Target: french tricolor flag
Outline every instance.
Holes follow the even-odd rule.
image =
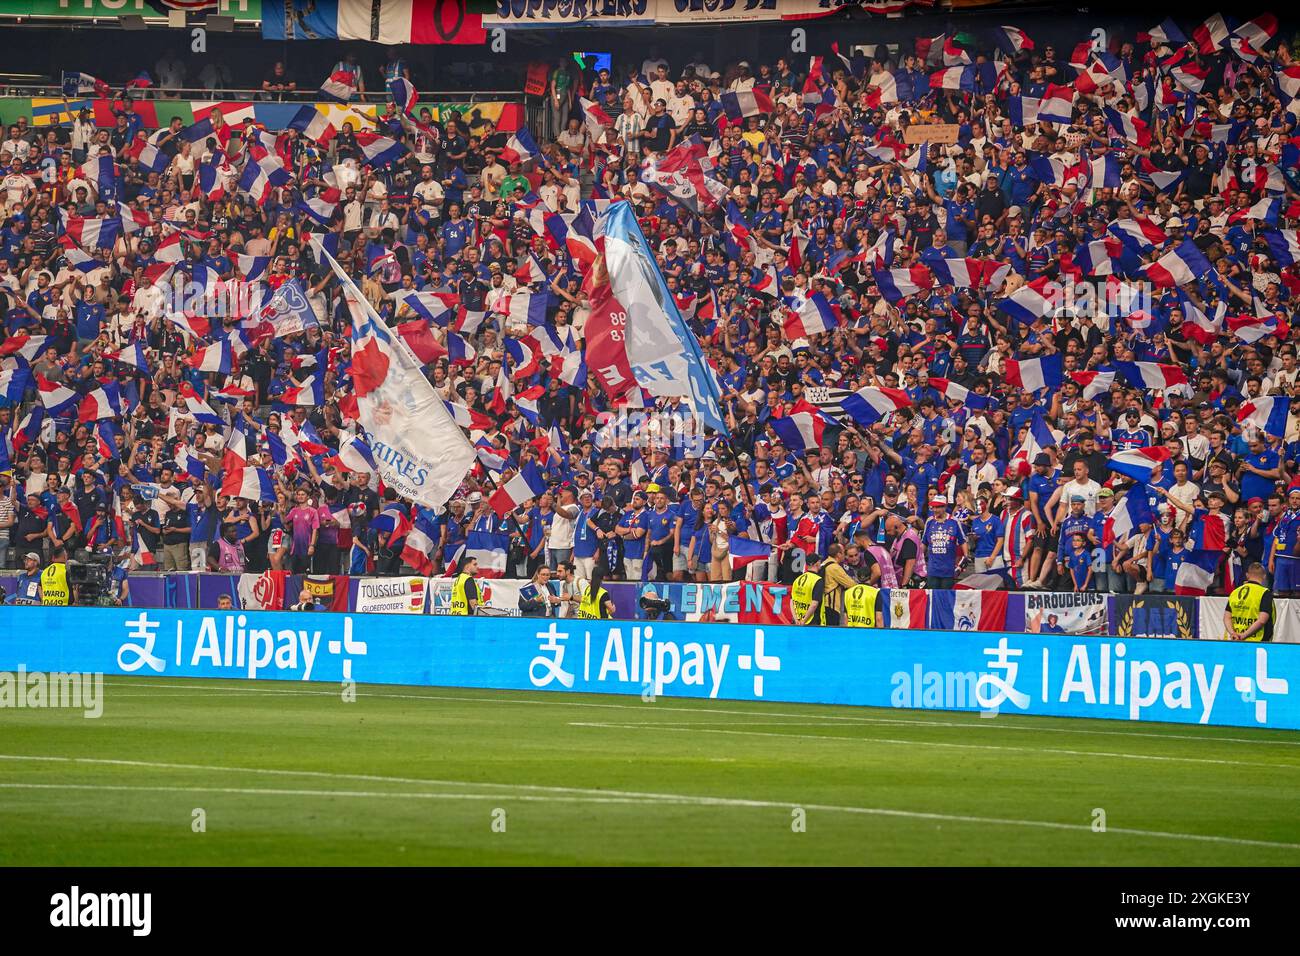
[[[1118,159],[1115,155],[1108,153],[1100,157],[1093,159],[1089,162],[1089,183],[1092,188],[1119,188],[1121,184],[1121,167]]]
[[[50,381],[37,373],[36,379],[39,396],[44,407],[51,415],[58,415],[70,409],[81,401],[81,395],[63,385]]]
[[[786,336],[791,339],[803,336],[811,336],[836,329],[839,325],[838,318],[833,307],[821,292],[817,292],[809,296],[795,309],[786,309],[787,316],[784,326]]]
[[[116,180],[115,164],[111,155],[103,154],[82,164],[79,168],[82,176],[91,183],[99,194],[113,190]]]
[[[300,385],[287,388],[275,400],[277,404],[287,406],[320,406],[324,404],[323,373],[318,372],[309,376]]]
[[[434,569],[433,555],[437,547],[438,533],[435,520],[422,509],[418,510],[410,531],[405,540],[401,555],[402,561],[421,575],[430,575]]]
[[[547,489],[546,481],[534,462],[528,460],[522,467],[518,473],[499,487],[489,498],[489,503],[500,518],[521,507],[526,501],[544,494]]]
[[[730,567],[733,572],[756,562],[769,560],[772,552],[772,545],[751,539],[732,535],[729,539],[728,550]]]
[[[1009,296],[998,301],[997,306],[1009,316],[1025,324],[1030,324],[1046,315],[1055,308],[1055,301],[1044,292],[1051,281],[1049,277],[1044,276],[1022,286]]]
[[[930,265],[935,282],[939,285],[946,285],[958,288],[971,288],[979,285],[985,272],[985,265],[981,260],[970,258],[946,258],[933,261]]]
[[[378,168],[386,166],[399,158],[406,149],[399,141],[366,131],[357,134],[356,138],[362,152],[364,164]]]
[[[925,265],[917,265],[904,269],[892,269],[888,270],[872,269],[880,293],[887,301],[896,302],[921,291],[930,289],[934,283],[934,277]]]
[[[232,363],[232,348],[229,340],[223,340],[217,343],[199,349],[186,360],[186,364],[202,372],[211,372],[226,375],[230,374]]]
[[[1193,596],[1205,596],[1212,585],[1216,570],[1226,548],[1220,550],[1197,549],[1190,552],[1180,565],[1176,573],[1174,591],[1175,595]]]
[[[12,404],[20,403],[32,382],[32,374],[26,367],[18,367],[0,369],[0,395]]]
[[[523,322],[531,326],[545,325],[548,297],[544,294],[533,293],[526,291],[517,291],[504,298],[498,306],[498,312],[518,322]]]
[[[1112,107],[1106,107],[1104,111],[1110,126],[1126,140],[1143,148],[1149,147],[1151,140],[1151,135],[1148,123],[1133,114],[1120,112]]]
[[[811,449],[818,449],[822,446],[824,433],[827,423],[825,417],[816,407],[801,401],[790,414],[780,418],[769,418],[768,423],[787,449],[797,453],[803,453]]]
[[[19,332],[10,336],[0,344],[0,357],[17,356],[21,358],[30,365],[38,356],[51,347],[53,343],[51,337],[46,335],[32,335],[26,332]]]
[[[770,114],[774,111],[774,105],[772,101],[764,92],[756,88],[748,91],[723,93],[721,97],[721,104],[729,119],[736,121],[750,116]]]
[[[858,423],[864,426],[869,426],[876,423],[895,411],[912,405],[910,398],[900,389],[867,386],[841,399],[841,407]]]
[[[996,406],[998,402],[989,396],[977,394],[958,384],[942,377],[930,376],[929,385],[950,401],[955,401],[974,411],[982,411]]]
[[[188,414],[198,422],[208,424],[220,425],[224,424],[223,420],[195,391],[192,386],[187,383],[182,383],[178,391],[179,396],[184,400]]]
[[[1070,86],[1049,84],[1039,102],[1037,118],[1040,123],[1044,121],[1067,124],[1071,121],[1076,90]]]
[[[537,403],[539,399],[545,395],[546,388],[541,385],[535,385],[514,395],[513,399],[518,410],[532,425],[537,425],[539,413]]]
[[[1193,37],[1201,54],[1210,55],[1215,53],[1226,45],[1231,34],[1222,14],[1216,12],[1193,31]]]
[[[350,101],[357,91],[355,75],[348,71],[335,71],[320,86],[319,94],[322,99],[333,102],[346,103]],[[206,118],[203,122],[207,122]]]
[[[1226,321],[1228,328],[1234,336],[1247,343],[1253,343],[1276,333],[1277,329],[1277,321],[1275,316],[1262,317],[1250,315],[1234,316],[1227,317]]]
[[[445,327],[455,316],[455,308],[459,300],[454,294],[398,289],[392,294],[399,308],[405,306],[427,322]]]
[[[115,418],[122,413],[119,389],[116,383],[110,382],[86,394],[79,405],[78,419],[81,423]]]
[[[1112,456],[1107,463],[1108,468],[1136,482],[1143,483],[1149,482],[1153,470],[1156,466],[1170,458],[1171,452],[1162,445],[1153,447],[1122,451]]]
[[[1156,286],[1164,288],[1172,288],[1193,282],[1213,269],[1211,263],[1193,242],[1187,240],[1143,268],[1143,273]]]
[[[1115,362],[1115,368],[1127,383],[1134,387],[1163,392],[1170,388],[1187,383],[1187,377],[1181,366],[1148,362]]]
[[[1083,389],[1083,396],[1087,401],[1110,391],[1116,376],[1116,372],[1086,371],[1072,371],[1066,374]]]
[[[963,66],[953,66],[939,70],[931,74],[929,84],[931,89],[937,89],[968,92],[974,92],[975,68],[969,65]]]
[[[377,473],[378,467],[372,451],[367,442],[357,435],[353,435],[341,442],[339,448],[337,457],[339,462],[345,469],[353,472],[369,474]]]
[[[999,48],[1008,55],[1013,57],[1023,50],[1034,50],[1034,44],[1030,37],[1022,30],[1013,26],[999,26],[992,29],[993,39]]]
[[[1288,420],[1290,415],[1292,399],[1284,396],[1266,396],[1248,401],[1239,408],[1237,415],[1239,422],[1249,422],[1271,436],[1282,438],[1286,435]]]
[[[479,576],[490,579],[503,577],[506,571],[509,546],[509,535],[479,531],[469,531],[466,537],[466,541],[458,562],[459,564],[470,558],[477,558]],[[454,569],[448,568],[449,574]]]
[[[448,401],[445,403],[450,414],[457,425],[468,430],[474,430],[487,432],[495,430],[495,422],[488,416],[469,407]]]
[[[428,322],[420,318],[396,325],[395,331],[421,364],[427,365],[449,355],[447,351],[432,334]]]
[[[307,140],[322,145],[328,142],[336,134],[336,129],[326,114],[322,112],[313,104],[308,104],[301,107],[288,124],[288,128],[299,130]]]
[[[466,338],[450,329],[447,333],[447,354],[449,363],[453,365],[469,365],[474,363],[476,359],[476,351]]]
[[[1060,387],[1064,380],[1062,357],[1057,354],[1026,360],[1009,360],[1005,363],[1004,374],[1007,383],[1027,391],[1036,392],[1043,389]]]
[[[1265,233],[1265,238],[1270,250],[1280,265],[1285,266],[1293,265],[1300,261],[1300,230],[1273,230]]]
[[[251,501],[276,501],[275,487],[270,475],[266,470],[246,465],[239,467],[227,468],[223,474],[221,494],[233,498],[241,498]]]
[[[116,218],[106,219],[69,217],[66,224],[66,235],[84,249],[95,248],[111,249],[115,241],[122,234],[122,221]]]
[[[505,164],[523,163],[540,154],[541,150],[527,129],[522,127],[511,136],[504,148],[500,152],[500,157]]]
[[[547,282],[547,274],[540,261],[535,254],[529,253],[523,265],[515,271],[514,278],[523,285],[541,284]]]
[[[1145,217],[1136,218],[1119,220],[1110,225],[1109,230],[1121,238],[1132,243],[1142,250],[1148,250],[1167,241],[1168,235],[1158,226]]]

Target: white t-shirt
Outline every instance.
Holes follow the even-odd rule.
[[[1071,480],[1062,486],[1061,501],[1065,504],[1067,511],[1073,497],[1080,496],[1084,497],[1085,513],[1090,516],[1096,512],[1098,498],[1101,488],[1097,482],[1089,478],[1082,483]]]
[[[580,509],[575,505],[571,505],[575,513],[573,517],[566,517],[561,509],[566,506],[557,506],[552,517],[547,547],[553,549],[572,549],[574,545],[576,522]]]

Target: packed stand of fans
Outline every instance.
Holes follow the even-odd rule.
[[[991,587],[1221,593],[1259,560],[1282,595],[1300,588],[1300,430],[1289,410],[1300,376],[1294,339],[1300,71],[1267,15],[1233,31],[1215,17],[1186,38],[1172,22],[1107,49],[1054,49],[1008,26],[994,36],[918,38],[914,49],[718,64],[651,59],[596,73],[565,61],[552,68],[539,130],[504,133],[483,118],[435,120],[399,81],[381,117],[273,132],[206,119],[195,128],[143,129],[128,97],[116,98],[117,126],[97,130],[87,113],[63,129],[10,125],[0,152],[6,217],[0,235],[0,287],[7,299],[1,364],[0,551],[8,568],[61,547],[108,551],[127,569],[441,574],[476,530],[508,535],[510,577],[573,563],[584,579],[599,565],[607,580],[784,580],[817,566],[828,586]],[[591,291],[602,267],[594,220],[613,200],[630,200],[671,292],[717,374],[731,434],[672,441],[690,406],[632,391],[612,398],[582,362]],[[384,487],[368,463],[349,374],[349,316],[307,234],[316,233],[410,347],[481,453],[443,514],[412,506]],[[169,298],[186,279],[215,301],[248,280],[307,308],[302,317],[235,307],[220,317]],[[542,475],[547,492],[502,509],[499,488],[520,468]],[[956,127],[944,144],[913,129],[933,122]]]

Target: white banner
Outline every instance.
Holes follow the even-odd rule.
[[[421,577],[405,577],[401,578],[364,578],[359,580],[356,600],[355,611],[360,612],[403,614],[424,614],[429,590],[429,579]]]
[[[1198,597],[1199,638],[1203,640],[1226,640],[1224,615],[1227,605],[1227,597]],[[1300,600],[1292,599],[1274,600],[1273,643],[1300,643]]]
[[[1105,594],[1091,592],[1071,593],[1030,593],[1025,594],[1025,619],[1026,633],[1057,633],[1087,635],[1104,635],[1107,629],[1107,598]]]
[[[520,616],[519,597],[522,587],[530,582],[526,579],[480,579],[478,581],[480,592],[480,613],[490,616]],[[429,578],[429,609],[432,614],[446,614],[450,606],[453,577]]]

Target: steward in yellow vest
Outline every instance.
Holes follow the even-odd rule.
[[[449,614],[456,616],[467,616],[475,614],[480,598],[479,587],[475,578],[477,571],[477,558],[468,558],[453,582]]]
[[[825,623],[823,603],[824,586],[821,576],[813,571],[805,571],[796,578],[791,589],[791,600],[794,622],[800,625]]]
[[[603,588],[604,566],[599,564],[593,569],[592,577],[581,598],[576,615],[578,619],[612,619],[613,604],[612,599],[607,590]]]
[[[877,628],[882,626],[881,599],[882,590],[867,584],[859,584],[846,591],[844,597],[845,613],[844,626]]]
[[[71,604],[71,595],[68,581],[66,552],[60,548],[53,552],[51,563],[41,574],[41,583],[42,605],[67,606]]]
[[[1263,585],[1265,574],[1261,563],[1251,563],[1246,572],[1247,581],[1231,593],[1224,613],[1225,637],[1230,640],[1256,642],[1268,642],[1272,641],[1274,611],[1272,591]]]

